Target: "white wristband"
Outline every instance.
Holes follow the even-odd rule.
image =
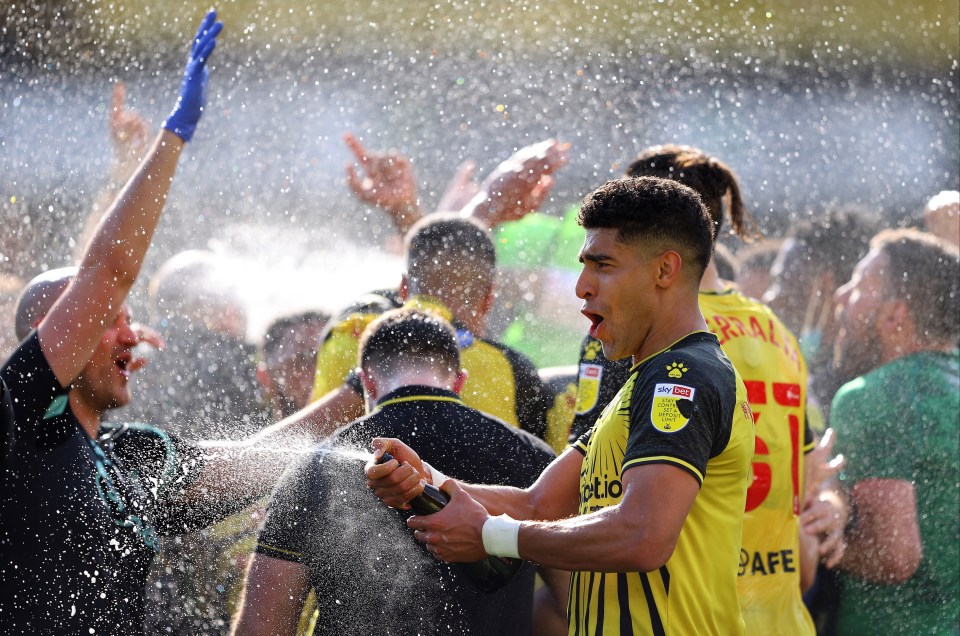
[[[441,488],[442,486],[449,478],[437,469],[433,467],[425,461],[421,461],[422,464],[426,470],[430,473],[429,478],[430,483],[437,488]]]
[[[489,555],[505,557],[519,558],[518,547],[518,536],[521,522],[506,515],[491,517],[486,520],[482,528],[482,537],[484,549]]]

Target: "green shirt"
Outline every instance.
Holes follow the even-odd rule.
[[[915,487],[923,556],[917,571],[906,583],[895,585],[872,584],[850,575],[843,575],[838,634],[957,634],[960,630],[960,450],[957,445],[960,425],[960,354],[926,351],[897,359],[843,386],[834,399],[831,421],[837,433],[836,450],[847,458],[845,480],[849,486],[866,479],[879,478],[911,481]]]

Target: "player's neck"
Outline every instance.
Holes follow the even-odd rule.
[[[75,388],[69,393],[69,400],[72,413],[80,423],[85,432],[94,440],[98,436],[102,412],[84,400]]]
[[[690,334],[699,331],[707,331],[708,327],[699,309],[696,297],[692,301],[686,300],[672,310],[661,311],[663,318],[651,326],[639,350],[631,356],[634,365],[655,354],[668,348],[675,343]]]

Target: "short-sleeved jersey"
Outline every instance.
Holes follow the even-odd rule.
[[[0,376],[0,471],[5,470],[15,444],[15,422],[13,406],[11,400],[10,395],[2,376]]]
[[[851,575],[842,575],[837,634],[960,634],[960,489],[960,449],[958,445],[960,414],[960,351],[947,352],[925,351],[896,359],[844,385],[833,400],[832,421],[837,431],[836,450],[846,458],[843,480],[849,487],[868,479],[893,479],[913,483],[916,495],[916,514],[922,546],[922,559],[915,573],[904,583],[892,585],[872,583]]]
[[[700,306],[709,327],[743,379],[756,426],[756,440],[752,482],[747,494],[739,568],[738,589],[747,634],[782,635],[814,635],[814,625],[802,599],[800,587],[799,518],[802,503],[804,454],[813,448],[813,436],[806,423],[807,370],[795,338],[767,307],[735,291],[722,293],[700,292]]]
[[[456,329],[462,365],[469,373],[461,394],[467,405],[543,438],[546,431],[546,412],[549,407],[542,384],[536,369],[527,357],[502,344],[479,337],[458,323],[447,308],[436,299],[416,295],[405,304],[436,314],[451,322]],[[327,329],[318,353],[316,374],[311,399],[316,400],[341,385],[351,369],[357,366],[359,339],[366,327],[380,314],[402,306],[395,294],[377,292],[366,296],[340,314]]]
[[[532,618],[533,565],[525,564],[515,578],[502,589],[492,594],[481,592],[456,564],[450,566],[433,558],[414,538],[404,522],[407,514],[388,508],[368,490],[360,462],[324,452],[326,445],[313,456],[288,470],[275,490],[257,546],[258,554],[307,565],[318,608],[317,633],[336,635],[397,634],[529,635]],[[433,387],[407,386],[390,393],[379,402],[377,411],[337,431],[330,442],[330,448],[368,449],[372,437],[398,437],[413,447],[423,459],[447,475],[468,481],[523,487],[531,485],[554,456],[543,441],[465,406],[454,393]]]
[[[131,425],[105,425],[96,441],[88,436],[72,412],[68,398],[69,388],[61,386],[47,363],[35,332],[22,343],[0,372],[9,389],[13,405],[16,430],[13,447],[0,484],[0,634],[134,634],[143,632],[143,588],[151,561],[159,545],[158,533],[177,531],[182,520],[171,515],[166,503],[190,484],[200,464],[200,451],[151,427]]]
[[[756,442],[752,482],[747,494],[738,582],[742,613],[748,634],[813,634],[814,626],[801,598],[799,563],[799,516],[803,486],[803,454],[812,449],[814,440],[806,419],[807,370],[795,338],[769,309],[757,301],[730,289],[720,293],[700,291],[699,305],[710,329],[717,337],[722,348],[743,379],[756,424]],[[594,418],[629,375],[629,361],[606,361],[599,341],[588,338],[582,348],[578,394],[578,413],[573,432],[588,430],[590,417]]]
[[[744,506],[754,446],[754,425],[744,385],[712,334],[697,331],[637,364],[623,387],[605,409],[596,424],[573,446],[585,455],[581,472],[579,515],[621,504],[624,471],[654,463],[667,463],[685,470],[700,483],[700,490],[685,521],[676,548],[667,563],[656,571],[615,573],[573,572],[568,608],[569,634],[738,634],[744,631],[737,594],[737,564],[739,559]],[[667,492],[649,496],[670,496]]]

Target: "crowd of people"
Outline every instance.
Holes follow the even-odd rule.
[[[560,218],[540,213],[571,147],[552,139],[522,148],[480,181],[464,163],[432,212],[422,208],[411,159],[395,151],[371,151],[349,132],[344,140],[356,159],[345,175],[349,192],[393,220],[406,269],[396,288],[367,291],[347,307],[276,316],[257,345],[249,344],[244,303],[216,253],[191,248],[170,258],[150,276],[148,321],[135,323],[127,298],[141,272],[183,150],[197,131],[206,103],[207,65],[223,26],[211,11],[193,37],[176,104],[156,135],[116,88],[110,120],[121,187],[99,197],[78,243],[77,264],[44,271],[28,282],[2,276],[0,392],[0,634],[740,634],[959,634],[960,625],[960,193],[950,189],[928,199],[922,228],[888,228],[863,209],[834,207],[796,223],[782,238],[761,237],[731,166],[695,147],[667,144],[638,149],[623,177],[600,184]],[[475,579],[491,559],[511,573],[493,589]],[[411,501],[429,492],[446,504],[435,514],[412,514]]]

